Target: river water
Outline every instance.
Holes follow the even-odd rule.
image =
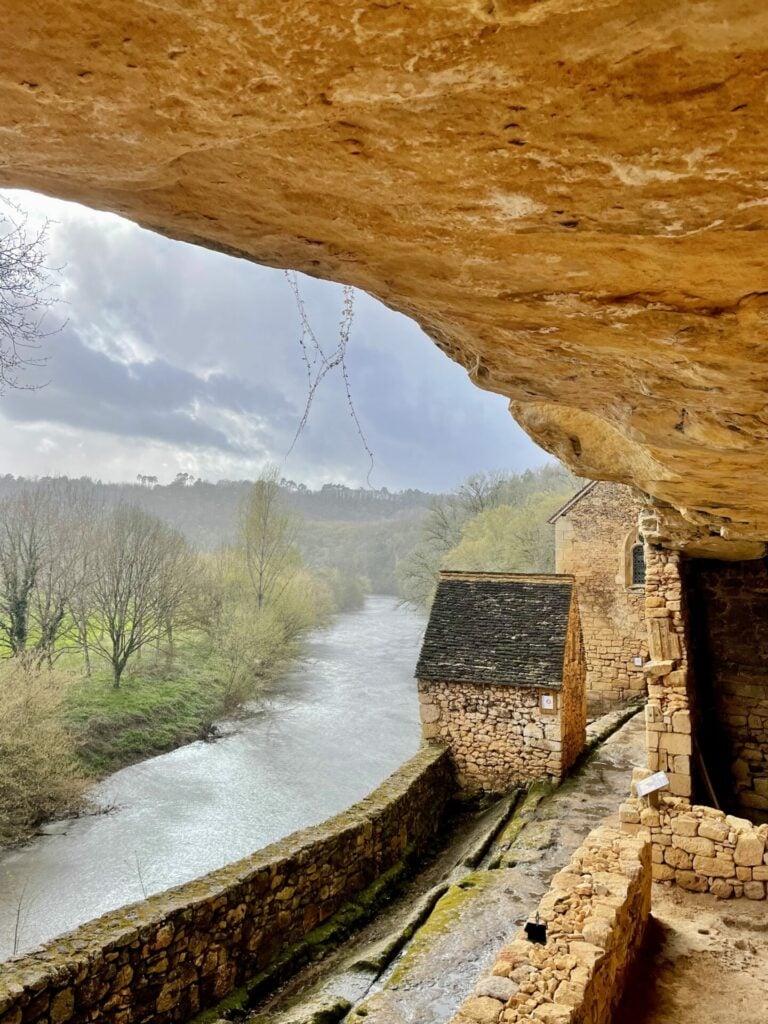
[[[396,607],[391,597],[370,597],[362,610],[340,616],[331,628],[312,635],[305,659],[273,688],[256,716],[237,725],[236,731],[212,744],[197,742],[117,772],[95,787],[91,795],[99,808],[116,808],[108,813],[55,823],[31,844],[0,857],[0,959],[13,954],[15,930],[19,953],[105,912],[196,877],[246,855],[295,830],[321,821],[366,795],[419,748],[418,702],[413,674],[425,621],[411,610]]]

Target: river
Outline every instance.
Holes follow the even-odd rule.
[[[272,687],[262,708],[216,743],[197,742],[117,772],[93,788],[92,798],[106,813],[54,823],[30,844],[0,857],[0,959],[13,954],[15,931],[19,953],[112,909],[196,877],[242,857],[295,830],[319,822],[366,795],[419,748],[418,702],[413,674],[425,621],[411,610],[396,607],[391,597],[370,597],[361,611],[340,615],[331,628],[313,634],[301,664]]]

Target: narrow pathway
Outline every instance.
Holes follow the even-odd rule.
[[[482,972],[490,966],[498,950],[525,921],[546,890],[553,875],[564,866],[587,833],[601,821],[616,814],[618,805],[629,791],[632,768],[645,762],[645,736],[642,716],[635,717],[605,742],[570,780],[541,801],[529,822],[514,836],[515,823],[504,831],[480,868],[451,886],[406,948],[377,984],[376,989],[346,1017],[351,1024],[443,1024],[452,1016]]]

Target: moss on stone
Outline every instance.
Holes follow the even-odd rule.
[[[448,933],[455,927],[459,916],[473,900],[479,897],[494,880],[494,873],[490,871],[477,871],[468,874],[457,883],[451,886],[438,902],[428,918],[416,933],[408,948],[390,976],[389,983],[395,986],[404,982],[423,953],[428,950],[436,937]]]
[[[537,810],[541,802],[552,794],[557,787],[556,783],[548,780],[542,780],[530,784],[523,802],[519,803],[511,819],[501,832],[495,842],[489,862],[489,868],[496,868],[500,866],[503,856],[514,844],[522,831],[536,816]]]

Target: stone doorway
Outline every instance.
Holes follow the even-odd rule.
[[[711,788],[721,809],[759,823],[768,821],[768,564],[765,559],[729,562],[696,559],[685,562],[683,578],[690,618],[691,686],[694,766],[699,800],[712,804]]]

